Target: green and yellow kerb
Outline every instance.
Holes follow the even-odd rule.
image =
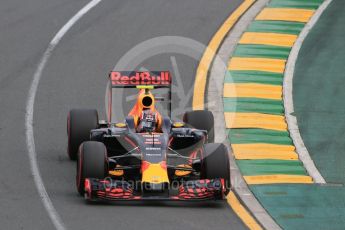
[[[257,16],[240,39],[235,51],[228,63],[228,70],[225,77],[223,92],[224,110],[226,125],[236,161],[247,183],[252,184],[297,183],[313,183],[312,179],[307,173],[298,157],[288,131],[287,124],[285,120],[283,102],[283,78],[287,60],[291,49],[305,25],[310,19],[323,0],[272,0]]]

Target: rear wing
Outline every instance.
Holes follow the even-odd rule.
[[[130,88],[145,89],[149,90],[165,88],[168,90],[168,100],[163,97],[154,97],[158,101],[167,101],[168,103],[168,113],[171,118],[172,105],[171,101],[172,95],[172,79],[169,71],[111,71],[109,75],[109,79],[110,85],[109,83],[108,108],[108,115],[107,113],[108,122],[111,123],[112,121],[112,99],[113,95],[112,90],[118,88]]]
[[[111,83],[111,88],[140,88],[143,86],[149,86],[152,88],[171,88],[171,76],[169,71],[145,71],[141,72],[133,71],[111,71],[109,76]]]

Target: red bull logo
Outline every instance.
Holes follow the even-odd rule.
[[[112,71],[110,75],[111,82],[113,86],[129,86],[144,85],[163,86],[167,86],[171,84],[171,77],[169,71],[155,71],[151,72],[147,71],[143,72],[118,71]]]

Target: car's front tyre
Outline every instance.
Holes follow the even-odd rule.
[[[99,124],[98,123],[98,114],[97,110],[83,109],[74,109],[69,112],[67,120],[68,147],[68,155],[71,160],[77,160],[78,148],[82,142],[90,140],[90,130],[98,128]]]
[[[108,174],[108,170],[107,151],[105,145],[100,142],[88,141],[81,144],[79,150],[78,154],[77,167],[77,172],[76,181],[77,189],[80,195],[84,195],[85,191],[84,189],[85,179],[87,178],[104,179]]]
[[[211,143],[204,146],[204,153],[202,158],[201,171],[201,179],[223,179],[225,187],[225,195],[230,191],[230,168],[228,150],[224,144],[216,143]]]

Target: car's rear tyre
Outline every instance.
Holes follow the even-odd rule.
[[[108,174],[108,170],[107,151],[105,145],[100,142],[88,141],[81,144],[78,152],[77,171],[76,181],[77,189],[80,195],[84,195],[85,190],[84,189],[85,178],[89,178],[104,179]]]
[[[214,135],[215,137],[214,130],[214,118],[212,112],[205,110],[197,110],[193,111],[190,111],[185,113],[183,117],[183,121],[188,125],[194,128],[202,130],[207,130],[208,134],[208,137],[207,142],[210,143],[214,142]]]
[[[224,144],[214,143],[209,143],[211,144],[206,144],[204,147],[204,151],[201,168],[201,178],[204,179],[215,179],[219,178],[224,179],[224,183],[226,190],[226,195],[230,190],[230,172],[229,157],[227,149],[225,145]]]
[[[67,120],[68,147],[68,155],[71,160],[77,160],[78,148],[82,142],[90,140],[90,130],[98,128],[98,114],[97,110],[81,109],[74,109],[69,112]]]

